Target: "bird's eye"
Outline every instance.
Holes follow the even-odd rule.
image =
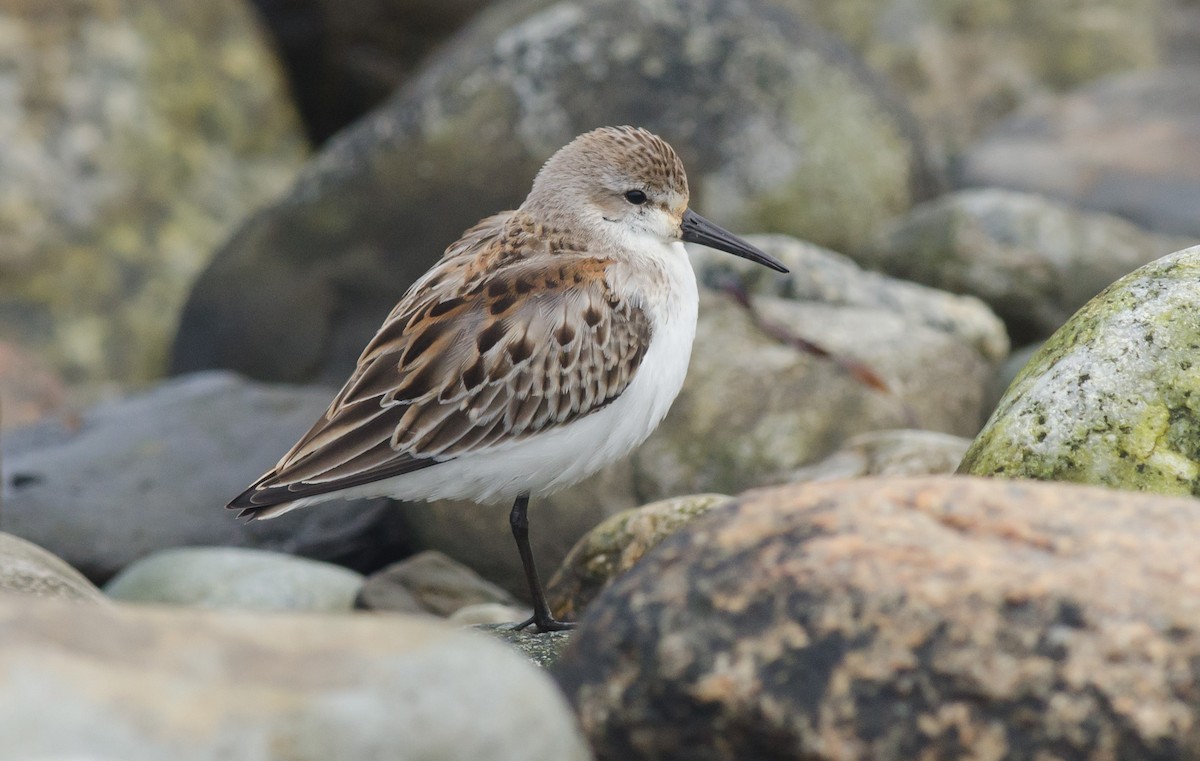
[[[636,205],[642,205],[648,200],[646,194],[640,190],[635,189],[625,192],[624,197],[629,202]]]

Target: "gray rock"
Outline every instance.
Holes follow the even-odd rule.
[[[399,516],[382,500],[349,504],[336,502],[269,521],[246,524],[222,507],[279,458],[323,411],[333,392],[326,389],[259,386],[226,373],[206,373],[174,380],[145,392],[91,408],[78,422],[52,421],[6,434],[1,441],[6,469],[0,527],[44,546],[96,581],[103,582],[136,559],[162,549],[195,544],[258,547],[337,562],[367,572],[404,555]]]
[[[927,430],[900,429],[865,433],[848,439],[839,450],[823,460],[793,471],[788,480],[792,482],[820,481],[868,476],[913,476],[954,473],[972,440],[966,438]]]
[[[1085,3],[1013,2],[1009,0],[955,0],[951,2],[915,2],[903,0],[775,0],[840,34],[900,91],[921,122],[932,145],[942,146],[949,155],[957,154],[980,133],[1020,105],[1047,92],[1076,86],[1106,74],[1159,65],[1165,57],[1160,37],[1175,34],[1181,27],[1163,0],[1091,0]],[[1188,40],[1181,40],[1178,48],[1186,48]]]
[[[602,124],[638,123],[663,135],[679,150],[688,168],[693,206],[734,230],[778,230],[843,247],[865,243],[877,226],[942,184],[925,159],[913,120],[847,47],[766,0],[516,0],[486,10],[392,100],[330,143],[285,198],[246,223],[196,284],[182,319],[172,361],[176,372],[224,366],[257,378],[290,381],[342,378],[399,295],[467,228],[481,218],[521,203],[541,162],[576,135]]]
[[[363,761],[455,761],[547,759],[583,761],[591,757],[563,700],[549,679],[521,656],[483,636],[424,620],[397,616],[338,616],[232,613],[132,606],[84,606],[0,597],[0,717],[2,760],[99,758],[132,761],[263,761],[267,759]]]
[[[594,601],[553,671],[574,706],[598,759],[617,761],[674,758],[714,761],[749,759],[871,761],[947,758],[1200,759],[1200,669],[1200,576],[1194,572],[1195,537],[1200,530],[1200,501],[1077,486],[945,477],[914,479],[862,479],[759,490],[712,511],[654,549]]]
[[[532,614],[532,609],[497,603],[477,603],[462,607],[447,617],[447,621],[462,626],[496,625],[505,624],[512,625],[528,620]]]
[[[376,610],[396,610],[391,606],[398,599],[407,606],[408,599],[415,600],[422,610],[438,616],[449,616],[465,606],[486,603],[510,606],[516,602],[509,593],[484,579],[470,569],[440,552],[428,550],[371,574],[363,585],[359,597],[361,607]],[[396,590],[402,590],[406,594],[397,595]]]
[[[1036,192],[1060,198],[1076,206],[1120,215],[1148,229],[1197,238],[1200,228],[1200,128],[1200,67],[1173,67],[1109,77],[1055,99],[1042,99],[1031,103],[997,126],[963,155],[962,182],[968,185],[996,186]]]
[[[1122,219],[1108,214],[1086,213],[1038,195],[993,189],[960,191],[922,205],[890,224],[882,233],[873,253],[858,257],[866,265],[898,277],[948,291],[973,295],[985,301],[1005,322],[1012,340],[1025,343],[1044,338],[1063,324],[1081,306],[1115,280],[1142,265],[1187,245],[1182,239],[1149,233]]]
[[[1124,277],[1089,303],[1043,345],[1016,378],[964,458],[960,471],[977,475],[1076,481],[1159,493],[1200,495],[1200,375],[1195,370],[1200,333],[1195,315],[1200,313],[1200,296],[1195,285],[1200,278],[1200,249],[1200,245],[1169,255]]]
[[[0,189],[0,335],[38,350],[73,380],[144,380],[161,375],[177,317],[194,278],[245,214],[279,193],[292,180],[306,153],[306,145],[272,54],[248,8],[240,0],[136,2],[78,0],[46,13],[43,3],[0,2]]]
[[[74,600],[98,601],[103,599],[102,593],[78,571],[48,551],[30,542],[10,534],[0,532],[0,590],[41,597]]]
[[[350,610],[363,583],[362,575],[339,566],[277,553],[243,548],[206,547],[163,550],[134,562],[106,584],[104,590],[112,598],[128,602],[163,604],[196,607],[280,611],[346,612]]]

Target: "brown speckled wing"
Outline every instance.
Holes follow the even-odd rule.
[[[502,439],[523,438],[582,417],[610,403],[628,387],[644,356],[652,330],[647,315],[636,305],[619,300],[605,281],[606,261],[589,256],[554,238],[553,231],[535,230],[512,213],[492,218],[469,231],[424,278],[412,287],[362,354],[356,370],[325,413],[271,471],[230,505],[250,515],[261,509],[406,473],[470,452],[482,451]],[[534,245],[553,247],[554,256],[527,256]]]

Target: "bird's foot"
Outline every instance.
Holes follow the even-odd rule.
[[[528,619],[514,626],[514,630],[518,631],[523,630],[532,625],[536,626],[539,633],[572,630],[578,627],[578,622],[565,621],[559,620],[548,614],[541,616],[536,614]]]

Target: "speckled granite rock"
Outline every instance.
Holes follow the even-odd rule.
[[[1200,757],[1200,576],[1194,572],[1195,543],[1200,533],[1200,501],[1079,486],[948,477],[916,479],[866,479],[760,490],[709,513],[657,547],[595,600],[553,672],[572,701],[599,760],[637,761],[641,759],[903,761],[940,758],[1178,760]]]
[[[1057,98],[1032,100],[963,153],[961,183],[974,186],[995,186],[1041,193],[1062,199],[1074,206],[1121,215],[1150,230],[1200,238],[1200,80],[1200,66],[1179,66],[1105,77]]]
[[[307,149],[275,60],[249,9],[239,0],[76,0],[50,3],[0,0],[0,263],[0,335],[37,349],[72,379],[144,380],[162,374],[177,316],[193,280],[218,246],[247,214],[285,188],[304,158]]]
[[[132,563],[105,585],[105,593],[114,599],[137,603],[264,611],[300,611],[334,613],[350,611],[363,582],[363,576],[343,567],[274,552],[234,547],[187,547],[160,551]]]
[[[645,553],[695,518],[708,512],[711,508],[731,500],[729,496],[717,494],[699,494],[670,498],[619,513],[603,521],[577,542],[546,586],[547,598],[556,617],[576,621],[597,593],[613,579],[629,570]]]
[[[482,635],[422,619],[392,615],[250,614],[119,605],[89,606],[0,596],[0,730],[2,759],[120,759],[124,761],[258,761],[271,760],[406,761],[525,761],[532,758],[559,761],[587,761],[591,756],[564,701],[549,678],[520,655]]]
[[[499,625],[481,625],[476,628],[499,640],[506,642],[522,653],[537,665],[547,668],[556,663],[562,652],[571,641],[575,632],[565,631],[540,633],[529,629],[515,631],[510,623]]]
[[[891,275],[955,293],[966,293],[982,299],[1004,320],[1013,342],[1022,343],[1043,339],[1063,324],[1077,309],[1118,278],[1155,259],[1191,244],[1189,240],[1150,233],[1117,216],[1083,212],[1040,195],[993,189],[959,191],[919,206],[885,227],[873,251],[857,257],[865,265]]]
[[[513,0],[484,11],[393,99],[331,142],[282,201],[251,219],[216,257],[190,296],[173,352],[176,372],[224,366],[261,379],[296,381],[341,378],[401,293],[468,227],[483,217],[521,203],[542,161],[578,134],[602,124],[636,123],[660,133],[680,151],[688,170],[693,206],[735,231],[779,230],[835,246],[865,244],[874,228],[942,184],[923,153],[912,119],[852,52],[823,31],[765,0]]]
[[[103,599],[102,592],[78,571],[50,552],[19,537],[0,532],[0,591],[49,598],[72,600],[99,601]]]
[[[979,475],[1076,481],[1164,493],[1200,495],[1200,377],[1195,364],[1200,361],[1200,289],[1200,245],[1173,254],[1141,268],[1118,281],[1083,308],[1042,346],[1013,382],[963,460],[961,472]]]
[[[373,610],[409,610],[409,601],[415,602],[420,610],[439,616],[449,616],[465,606],[486,603],[515,605],[515,599],[503,589],[485,580],[469,568],[440,552],[428,550],[374,572],[366,579],[358,596],[359,607]]]

